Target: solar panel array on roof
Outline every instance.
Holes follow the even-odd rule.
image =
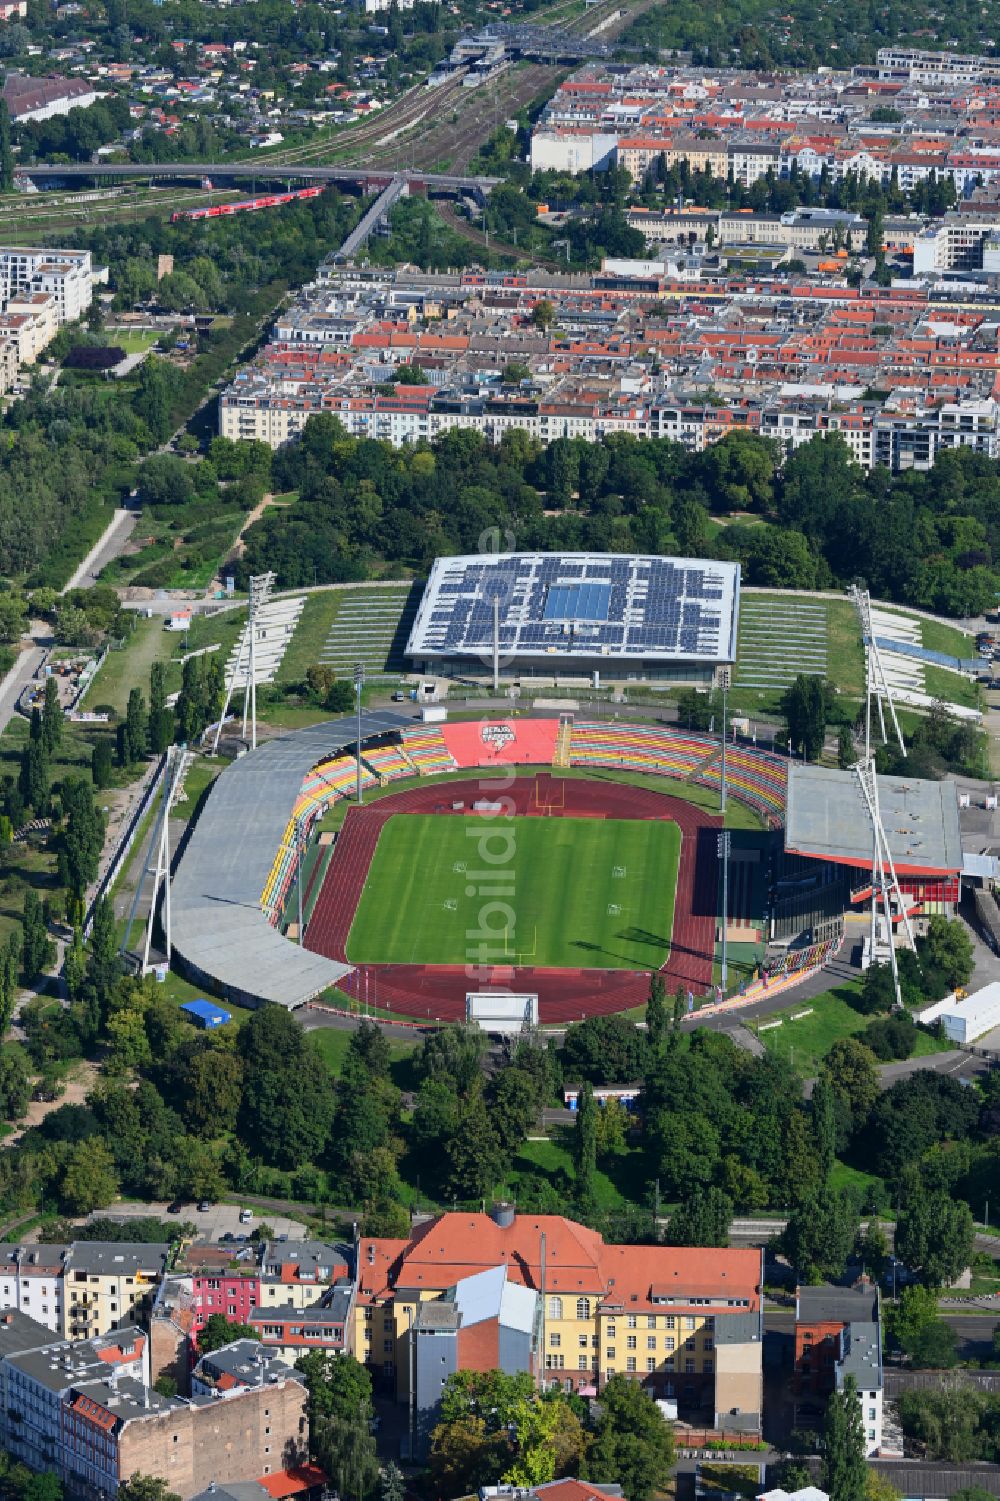
[[[407,654],[416,657],[483,656],[493,650],[495,601],[499,606],[499,650],[506,656],[534,656],[551,653],[580,657],[688,659],[712,662],[733,660],[739,587],[739,566],[733,563],[633,555],[573,554],[563,555],[511,554],[437,559],[408,643]]]

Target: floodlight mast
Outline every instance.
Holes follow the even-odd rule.
[[[858,613],[864,646],[866,662],[866,757],[871,754],[870,733],[870,710],[871,698],[874,693],[879,714],[883,742],[886,738],[883,699],[887,702],[900,751],[905,757],[906,748],[897,717],[893,696],[885,671],[881,654],[872,623],[870,593],[852,584],[848,590],[848,594]]]
[[[166,962],[170,965],[172,953],[171,899],[170,892],[171,859],[169,837],[169,819],[170,811],[178,793],[189,758],[186,746],[172,746],[167,749],[163,780],[162,798],[157,830],[154,835],[157,846],[153,885],[146,927],[141,973],[146,974],[149,968],[149,957],[158,897],[162,885],[163,895],[162,925],[164,933]],[[140,880],[136,893],[136,899],[142,884]]]
[[[242,735],[246,737],[249,714],[251,730],[251,747],[256,750],[257,740],[256,692],[256,646],[261,612],[268,601],[276,579],[274,572],[250,577],[247,621],[240,637],[234,662],[228,677],[226,695],[213,743],[213,754],[217,753],[223,725],[226,718],[234,689],[238,685],[242,669],[245,673],[242,727]],[[247,668],[243,669],[244,655],[247,659]]]

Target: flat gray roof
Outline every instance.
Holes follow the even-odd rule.
[[[793,762],[789,768],[785,821],[785,846],[791,852],[871,869],[872,833],[860,788],[853,773]],[[955,782],[936,781],[895,775],[878,777],[878,795],[882,821],[897,871],[932,874],[962,871],[963,857]]]
[[[215,781],[175,871],[171,887],[173,944],[179,958],[208,986],[227,998],[252,1003],[268,1001],[293,1009],[334,984],[350,972],[350,967],[316,955],[288,940],[270,925],[259,904],[265,883],[306,774],[318,762],[357,742],[357,722],[353,716],[325,722],[272,740],[236,760]],[[362,714],[361,740],[412,725],[413,718],[388,711]]]
[[[806,1323],[871,1323],[876,1320],[878,1305],[876,1289],[871,1285],[857,1287],[841,1287],[834,1285],[824,1284],[812,1286],[800,1286],[797,1293],[797,1320]]]

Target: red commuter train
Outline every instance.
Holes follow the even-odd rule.
[[[320,196],[325,189],[321,186],[311,186],[306,188],[285,193],[261,196],[235,202],[176,211],[171,216],[171,222],[219,218],[243,212],[255,211],[284,205],[300,199],[311,199]]]

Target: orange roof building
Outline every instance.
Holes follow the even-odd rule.
[[[623,1373],[641,1381],[655,1396],[676,1400],[680,1409],[699,1421],[758,1431],[761,1411],[762,1263],[760,1251],[607,1244],[597,1231],[558,1215],[515,1214],[509,1206],[498,1206],[493,1214],[448,1212],[417,1227],[408,1240],[362,1237],[358,1247],[358,1282],[355,1313],[355,1354],[369,1365],[381,1385],[408,1401],[411,1328],[429,1323],[427,1304],[448,1304],[451,1313],[435,1312],[430,1322],[454,1328],[461,1345],[463,1312],[474,1301],[466,1283],[494,1271],[499,1285],[529,1290],[536,1305],[530,1360],[517,1368],[534,1370],[540,1385],[594,1394],[613,1373]]]

